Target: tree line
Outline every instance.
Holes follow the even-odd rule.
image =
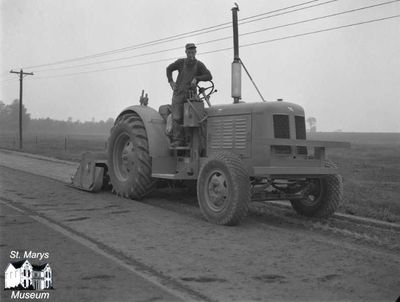
[[[46,118],[32,119],[25,106],[23,104],[22,112],[23,130],[26,132],[38,133],[59,134],[108,134],[114,123],[114,119],[110,118],[105,121],[102,120],[98,121],[88,121],[82,122],[78,120],[73,122],[71,116],[67,121],[57,120]],[[0,101],[0,131],[5,131],[9,132],[14,131],[18,131],[19,127],[19,100],[15,99],[9,106],[2,101]]]
[[[88,121],[82,122],[78,120],[73,122],[71,116],[67,121],[57,120],[46,118],[32,119],[23,104],[22,116],[23,114],[23,129],[27,132],[39,133],[60,134],[108,134],[114,123],[114,118],[109,118],[105,121],[102,120],[98,121]],[[11,104],[7,105],[4,102],[0,101],[0,131],[18,131],[19,123],[19,100],[15,99]],[[305,121],[308,123],[310,132],[317,132],[317,121],[315,117],[310,117]]]

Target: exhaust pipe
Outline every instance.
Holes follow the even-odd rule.
[[[232,14],[233,36],[234,58],[232,64],[231,91],[231,95],[234,100],[233,104],[234,103],[238,103],[241,98],[241,64],[239,54],[238,30],[238,14],[239,8],[236,2],[234,7],[232,9]]]

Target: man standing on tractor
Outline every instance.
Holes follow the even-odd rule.
[[[208,81],[212,80],[212,76],[210,72],[203,63],[195,58],[196,54],[196,47],[194,43],[189,43],[185,46],[187,58],[178,59],[167,67],[166,70],[168,81],[173,91],[172,106],[172,140],[171,147],[178,147],[184,145],[184,132],[182,124],[183,122],[183,114],[184,104],[192,92],[196,93],[196,87],[198,82],[203,81]],[[173,81],[172,74],[173,71],[178,71],[176,82]]]

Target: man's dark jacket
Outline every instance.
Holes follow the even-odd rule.
[[[166,70],[167,77],[169,82],[173,81],[172,76],[172,71],[178,71],[179,73],[176,82],[177,89],[176,87],[175,93],[183,92],[187,91],[190,87],[191,81],[196,77],[197,82],[202,81],[208,81],[212,79],[212,76],[210,72],[201,61],[197,60],[198,59],[191,60],[185,58],[177,60],[173,63],[168,66]]]

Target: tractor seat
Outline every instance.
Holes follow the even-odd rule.
[[[160,106],[158,111],[161,116],[164,120],[165,122],[167,119],[168,115],[172,113],[172,105],[168,104],[164,105],[162,105]]]

